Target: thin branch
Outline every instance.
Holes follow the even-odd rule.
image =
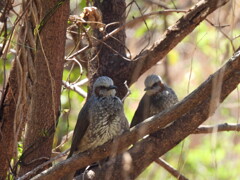
[[[34,169],[28,172],[19,178],[18,179],[18,180],[29,179],[29,177],[31,177],[41,170],[43,169],[53,162],[61,158],[66,156],[66,155],[69,150],[69,149],[61,153],[53,158],[52,158],[49,160],[43,163]]]
[[[88,78],[86,78],[80,81],[75,83],[76,86],[81,86],[87,83],[88,83],[89,79],[88,81]]]
[[[124,102],[127,97],[131,94],[131,92],[127,84],[127,81],[125,81],[124,84],[127,90],[128,90],[125,96],[124,98],[123,96],[122,102]]]
[[[165,9],[169,9],[168,5],[167,4],[167,3],[160,1],[146,0],[145,1],[145,2],[151,5],[153,4],[163,8]]]
[[[72,138],[73,134],[73,130],[69,132],[64,136],[63,136],[59,145],[53,149],[52,148],[52,153],[58,153],[60,152],[56,152],[56,150],[63,146],[64,144],[65,146],[65,142],[66,144],[69,140],[70,139]]]
[[[72,58],[78,55],[86,50],[92,48],[90,47],[92,46],[88,45],[82,48],[76,52],[72,54],[68,57],[65,59],[67,60]]]
[[[187,178],[179,172],[177,170],[164,160],[160,158],[159,157],[156,161],[155,159],[155,162],[166,170],[172,175],[178,179],[179,180],[188,180],[188,178]]]
[[[124,24],[118,28],[114,30],[110,33],[109,33],[103,37],[103,40],[105,40],[122,30],[127,27],[129,27],[133,26],[137,23],[141,21],[143,21],[147,18],[154,15],[159,15],[163,14],[166,15],[170,13],[176,12],[177,13],[184,13],[187,11],[185,10],[171,10],[170,9],[166,10],[153,12],[146,14],[145,14],[142,16],[137,17],[130,21]]]
[[[85,98],[87,97],[87,93],[81,88],[75,84],[71,84],[71,83],[64,81],[62,81],[62,83],[64,86],[65,87],[68,89],[72,90],[79,94],[80,95]]]
[[[194,134],[201,134],[214,133],[218,132],[233,131],[240,131],[240,124],[231,124],[226,123],[217,125],[213,126],[207,125],[202,125],[194,131]],[[166,170],[175,177],[180,180],[186,180],[187,178],[185,177],[179,172],[169,164],[165,161],[162,159],[160,158],[154,161]]]
[[[103,41],[94,37],[91,37],[95,40],[98,41],[98,42],[103,44],[107,47],[112,51],[117,54],[125,60],[127,61],[131,61],[132,60],[128,58],[123,56],[123,55],[116,50],[114,49],[109,45]]]
[[[9,49],[9,53],[10,52],[15,55],[17,54],[16,50],[14,49]],[[3,48],[3,44],[0,44],[0,48]]]
[[[202,134],[213,133],[217,132],[230,131],[235,131],[239,132],[240,130],[240,124],[233,124],[223,123],[225,124],[213,125],[202,125],[194,131],[194,134]]]
[[[231,25],[217,25],[213,24],[210,20],[206,19],[207,22],[212,26],[216,28],[222,33],[224,37],[228,39],[231,45],[233,52],[237,51],[236,50],[233,43],[233,39],[230,38],[222,29]]]

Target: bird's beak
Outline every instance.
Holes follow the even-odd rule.
[[[143,90],[146,91],[147,91],[151,89],[150,87],[147,87]]]
[[[110,90],[111,89],[117,89],[117,86],[113,85],[111,85],[107,88]]]

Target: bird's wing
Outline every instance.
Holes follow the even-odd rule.
[[[178,98],[174,90],[170,88],[169,89],[170,93],[171,91],[171,96],[170,101],[171,99],[172,104],[177,104],[175,103],[179,102]]]
[[[89,99],[84,105],[80,112],[79,113],[76,125],[74,131],[73,135],[72,142],[69,155],[67,156],[70,157],[71,157],[75,150],[76,152],[77,148],[89,125],[89,109],[91,104],[91,100]]]
[[[150,100],[150,96],[146,95],[146,93],[145,93],[141,100],[140,101],[140,102],[136,111],[133,117],[132,121],[130,125],[130,128],[138,124],[144,120],[149,117]]]

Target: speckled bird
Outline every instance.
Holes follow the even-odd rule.
[[[130,127],[132,127],[138,124],[148,118],[165,110],[169,108],[178,102],[178,100],[177,96],[173,90],[164,83],[160,76],[156,75],[152,74],[154,75],[149,75],[145,80],[145,89],[144,89],[146,92],[140,101],[140,102],[132,120]]]
[[[75,126],[72,143],[70,151],[68,158],[72,156],[73,154],[96,148],[101,145],[129,130],[129,124],[125,116],[122,103],[120,99],[116,96],[116,86],[114,86],[113,80],[106,76],[102,76],[97,78],[93,85],[93,93],[91,97],[87,101],[81,110],[79,114],[76,126]],[[70,178],[62,178],[65,179],[72,179]]]

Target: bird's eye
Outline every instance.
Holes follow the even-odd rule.
[[[153,84],[152,87],[154,87],[158,86],[158,83],[157,82]]]
[[[106,87],[104,86],[99,86],[100,89],[106,89]]]

